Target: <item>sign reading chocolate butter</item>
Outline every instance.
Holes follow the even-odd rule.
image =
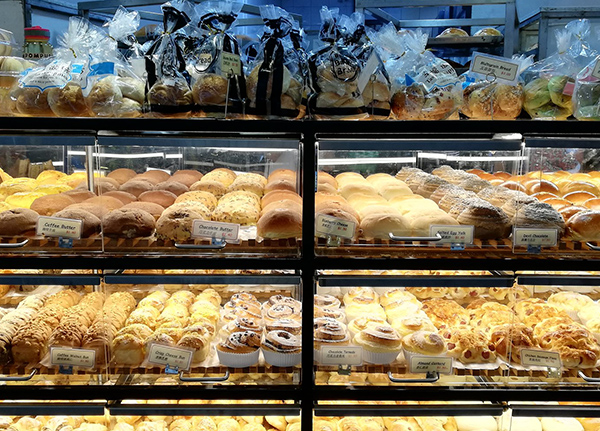
[[[453,369],[453,359],[450,357],[417,356],[416,356],[411,356],[409,367],[410,373],[418,373],[437,372],[441,374],[451,374]]]
[[[434,237],[437,233],[443,238],[436,243],[464,244],[473,244],[473,238],[474,226],[463,225],[459,226],[449,225],[430,225],[430,236]]]
[[[522,365],[527,366],[538,366],[552,368],[556,368],[560,369],[562,366],[560,355],[558,352],[547,351],[531,349],[521,349],[521,361]]]
[[[240,225],[238,224],[218,222],[206,221],[197,219],[194,220],[191,235],[192,238],[214,238],[232,241],[237,241],[239,238]]]
[[[177,348],[169,347],[158,344],[151,344],[148,354],[147,362],[158,365],[167,366],[172,369],[185,370],[189,370],[193,355],[193,351]]]
[[[82,221],[80,220],[54,217],[40,216],[36,226],[36,235],[44,235],[50,237],[58,237],[78,239],[81,239]]]
[[[591,74],[593,77],[600,79],[600,59],[596,61],[594,68]]]
[[[51,364],[55,366],[73,366],[87,368],[93,368],[95,365],[95,357],[96,353],[94,350],[90,350],[73,348],[51,347],[50,352],[50,356]]]
[[[238,75],[238,76],[242,74],[242,70],[240,56],[229,52],[222,51],[221,56],[221,71],[222,75],[226,77],[231,74],[232,75]]]
[[[552,247],[556,245],[558,241],[558,233],[557,229],[546,229],[524,228],[513,228],[513,246],[541,246]]]
[[[362,365],[362,347],[354,346],[343,346],[339,347],[322,347],[321,350],[320,362],[324,365],[351,365],[358,366]]]
[[[473,54],[473,59],[471,63],[470,71],[490,78],[490,81],[498,80],[510,84],[516,84],[518,79],[520,63],[503,57],[493,56],[488,54],[476,53]]]
[[[354,237],[356,226],[354,222],[349,221],[321,214],[317,214],[316,221],[316,233],[322,236],[335,236],[350,239]]]

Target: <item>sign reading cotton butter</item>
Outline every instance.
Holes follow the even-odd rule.
[[[411,356],[409,367],[411,373],[418,373],[437,372],[441,374],[451,374],[453,369],[453,359],[450,357],[417,356],[416,356]]]
[[[167,366],[172,369],[175,368],[179,370],[189,370],[193,355],[193,351],[178,348],[170,347],[158,344],[151,344],[148,354],[147,362],[158,365]]]
[[[350,239],[354,237],[356,226],[354,222],[349,221],[321,214],[318,214],[316,218],[316,233],[325,236],[335,236]]]
[[[82,221],[80,220],[54,217],[40,216],[36,226],[36,231],[37,235],[44,235],[50,237],[58,237],[78,239],[81,239]]]
[[[473,58],[471,64],[470,71],[487,77],[492,77],[491,81],[498,80],[511,84],[516,84],[518,79],[520,63],[506,58],[476,52],[473,54]]]
[[[358,366],[362,365],[362,347],[354,346],[343,346],[339,347],[321,347],[321,357],[320,362],[325,365],[351,365]]]
[[[55,366],[73,366],[87,368],[93,368],[95,365],[95,358],[96,352],[93,350],[79,349],[75,348],[51,347],[50,354],[51,364]]]
[[[560,355],[558,352],[547,351],[531,349],[521,349],[521,361],[522,365],[529,366],[539,366],[551,368],[556,368],[560,369],[562,366]]]
[[[557,229],[546,229],[524,228],[513,228],[513,246],[539,246],[552,247],[556,245],[558,241],[558,233]]]
[[[211,238],[222,239],[231,241],[235,241],[239,239],[240,224],[207,221],[196,219],[198,220],[194,220],[191,234],[192,238]]]
[[[474,226],[470,226],[466,225],[462,226],[446,225],[430,225],[430,236],[434,237],[437,233],[443,238],[437,243],[466,244],[473,244],[473,238]]]
[[[238,75],[238,76],[242,74],[242,70],[240,56],[235,54],[223,51],[221,54],[221,69],[223,76],[227,76],[231,74],[234,75]]]

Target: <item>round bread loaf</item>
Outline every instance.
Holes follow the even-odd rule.
[[[337,182],[333,176],[323,171],[319,171],[317,174],[317,180],[318,184],[328,184],[333,188],[337,190],[338,186]]]
[[[84,203],[92,204],[96,204],[108,209],[110,211],[122,207],[123,205],[122,201],[114,197],[106,196],[97,196],[84,201]]]
[[[148,180],[143,178],[136,177],[136,178],[128,181],[120,186],[120,190],[131,194],[137,197],[144,192],[149,191],[154,189],[155,184]]]
[[[325,201],[320,203],[315,206],[315,214],[322,214],[327,215],[334,216],[333,213],[339,211],[342,213],[346,213],[351,215],[354,218],[349,221],[354,221],[353,219],[359,220],[360,220],[360,215],[351,205],[346,202],[338,201]]]
[[[121,208],[111,211],[102,218],[102,224],[103,234],[110,237],[130,238],[150,236],[153,232],[155,227],[155,219],[151,214],[143,210],[134,208],[126,209]]]
[[[552,182],[544,179],[541,180],[536,180],[533,182],[528,182],[526,186],[528,194],[533,194],[543,192],[551,193],[557,195],[561,193],[558,186]]]
[[[317,191],[320,192],[331,194],[337,194],[337,188],[333,187],[331,184],[325,183],[318,183],[317,186]]]
[[[554,208],[558,210],[558,209],[568,205],[573,205],[573,203],[562,198],[548,198],[543,200],[543,202],[548,204],[552,206]]]
[[[80,189],[74,189],[62,193],[60,194],[66,195],[74,199],[75,203],[80,203],[85,201],[86,200],[96,196],[94,193],[88,190]]]
[[[549,199],[551,198],[556,199],[560,199],[560,198],[557,194],[546,192],[537,192],[539,193],[534,193],[530,196],[539,200],[540,201],[544,201],[545,199]]]
[[[576,241],[600,241],[600,211],[593,211],[589,210],[579,212],[571,217],[568,221],[567,226],[567,235],[572,239]]]
[[[581,205],[586,201],[592,199],[596,197],[596,195],[588,191],[576,191],[568,193],[563,195],[563,199],[564,199],[576,205]]]
[[[97,195],[108,193],[106,192],[114,191],[119,189],[120,185],[115,179],[106,177],[98,177],[94,179],[94,189]],[[87,181],[82,181],[78,186],[78,188],[87,189]]]
[[[292,200],[286,199],[287,200],[274,201],[270,203],[265,207],[264,206],[259,216],[261,217],[268,212],[275,209],[280,208],[284,208],[302,214],[302,204]]]
[[[134,178],[138,174],[134,170],[126,168],[119,168],[107,174],[107,178],[111,178],[117,181],[121,185]]]
[[[378,195],[378,194],[374,187],[369,184],[365,181],[364,183],[351,183],[343,186],[339,189],[340,193],[343,197],[347,199],[353,194],[359,193],[369,195]]]
[[[268,182],[281,179],[286,179],[290,180],[294,182],[296,181],[296,177],[297,175],[295,171],[288,169],[278,169],[269,174],[268,178]]]
[[[502,187],[504,187],[512,190],[519,191],[524,193],[528,192],[524,185],[518,182],[512,181],[506,181],[499,185]]]
[[[562,216],[563,220],[566,222],[574,215],[582,211],[586,211],[589,209],[588,208],[580,206],[572,205],[567,205],[558,209],[558,213]]]
[[[99,233],[101,230],[101,221],[98,217],[91,213],[82,209],[72,208],[70,209],[65,209],[54,214],[53,217],[57,217],[61,218],[81,220],[82,222],[82,226],[81,237],[87,237]]]
[[[71,205],[67,206],[64,210],[80,209],[91,213],[97,217],[101,220],[110,210],[102,205],[95,203],[90,203],[84,202],[82,203],[78,203]]]
[[[302,236],[302,214],[299,212],[289,208],[280,207],[268,211],[258,220],[257,227],[257,235],[264,238],[276,239],[279,238],[296,238]]]
[[[51,216],[55,213],[62,210],[68,206],[77,203],[72,197],[62,194],[57,194],[55,195],[47,195],[36,199],[32,204],[30,208],[35,211],[40,215],[45,216]]]
[[[186,185],[171,178],[168,181],[159,183],[154,187],[154,190],[165,190],[170,192],[178,196],[189,191],[189,187]]]
[[[575,192],[588,192],[596,197],[600,195],[600,191],[597,186],[587,181],[569,181],[564,183],[561,187],[561,191],[563,195],[567,195],[567,194]]]
[[[504,212],[500,208],[496,207],[481,199],[477,199],[470,203],[456,218],[457,222],[462,225],[474,225],[474,237],[481,239],[487,239],[506,238],[510,234],[511,226],[510,221]]]
[[[35,200],[46,195],[44,192],[23,192],[15,193],[5,198],[5,203],[11,205],[11,207],[29,208]]]
[[[584,203],[583,201],[583,206],[591,210],[600,210],[600,198],[592,198],[588,200],[587,199]]]
[[[292,200],[302,205],[302,199],[296,192],[287,190],[276,190],[267,193],[263,196],[261,200],[261,204],[262,208],[264,208],[271,203],[276,201],[285,200]]]
[[[407,199],[402,201],[391,203],[392,206],[399,211],[400,214],[404,215],[412,211],[418,210],[421,211],[434,211],[439,210],[438,205],[433,201],[429,199]]]
[[[276,179],[268,182],[263,191],[266,193],[276,190],[287,190],[295,192],[297,191],[296,182],[297,181],[293,180],[283,178],[281,179]]]
[[[219,205],[226,203],[236,204],[237,203],[249,203],[255,207],[260,208],[261,199],[257,195],[250,192],[242,191],[233,191],[235,192],[230,192],[223,196],[219,201]]]
[[[189,187],[196,182],[202,180],[203,174],[195,170],[178,170],[166,181],[175,181],[183,184]]]
[[[177,203],[166,209],[156,223],[156,236],[162,239],[176,241],[190,240],[194,219],[205,220],[210,219],[210,212],[206,206],[198,202],[184,202]]]
[[[345,172],[338,174],[335,178],[339,188],[343,187],[345,185],[353,183],[367,183],[366,179],[359,173],[353,172]]]
[[[406,218],[400,215],[380,214],[370,214],[361,220],[359,232],[360,236],[368,240],[377,239],[389,239],[389,234],[391,233],[397,236],[411,236],[411,232],[410,221]]]
[[[142,179],[147,179],[155,185],[161,182],[167,181],[171,176],[170,174],[161,170],[156,169],[152,170],[149,170],[143,173],[136,176],[135,179],[144,178]]]
[[[35,235],[37,221],[39,217],[38,213],[30,209],[22,208],[17,208],[0,212],[0,235],[5,236]]]
[[[216,197],[212,194],[208,192],[204,191],[191,191],[181,195],[176,198],[175,203],[188,202],[199,202],[203,204],[212,212],[216,207],[218,202]]]
[[[206,180],[204,176],[202,180],[195,183],[190,187],[190,191],[202,191],[210,193],[218,199],[225,195],[227,191],[227,187],[221,182],[214,180]]]
[[[222,183],[226,187],[232,184],[236,177],[236,174],[232,170],[224,168],[217,168],[203,176],[200,181],[216,181]]]
[[[178,198],[175,194],[168,191],[162,190],[155,190],[149,191],[143,193],[138,196],[138,200],[142,202],[150,202],[158,204],[164,208],[171,206]]]
[[[125,205],[121,209],[140,209],[145,211],[149,213],[157,220],[163,214],[164,208],[158,204],[151,202],[132,202]]]
[[[128,204],[137,200],[136,196],[130,193],[118,190],[114,191],[112,191],[105,193],[102,194],[102,196],[107,197],[113,197],[120,200],[124,206],[125,205]]]

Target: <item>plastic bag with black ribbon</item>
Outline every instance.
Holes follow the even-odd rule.
[[[176,33],[185,27],[191,20],[194,14],[193,4],[186,0],[173,0],[162,5],[164,32],[152,45],[146,54],[146,70],[147,74],[146,97],[151,116],[185,117],[190,115],[193,105],[192,95],[189,83],[189,77],[186,71],[186,66],[182,51],[176,39]]]
[[[364,102],[358,88],[358,79],[361,69],[360,63],[352,53],[341,40],[342,36],[339,25],[339,8],[328,9],[325,5],[320,12],[322,22],[319,37],[325,46],[313,52],[309,59],[310,83],[312,91],[308,100],[309,113],[314,118],[319,120],[328,119],[365,119],[367,115]]]
[[[361,73],[358,79],[358,88],[362,95],[369,118],[381,120],[388,118],[391,110],[390,103],[391,94],[390,91],[390,80],[382,61],[373,44],[367,34],[364,22],[364,15],[358,11],[349,16],[343,15],[340,19],[340,25],[345,43],[349,50],[354,54],[361,65]]]
[[[233,26],[242,7],[242,3],[229,0],[214,1],[210,0],[198,5],[196,10],[200,20],[199,27],[208,33],[202,44],[196,51],[194,58],[192,81],[192,89],[195,106],[195,116],[205,117],[232,118],[243,118],[245,114],[247,101],[245,80],[238,41],[229,31]]]
[[[293,27],[291,16],[284,9],[271,5],[260,7],[260,12],[266,28],[258,54],[246,79],[248,97],[250,104],[249,112],[257,117],[276,118],[298,118],[303,93],[301,72],[297,56],[289,55],[293,50],[292,41],[288,38]]]

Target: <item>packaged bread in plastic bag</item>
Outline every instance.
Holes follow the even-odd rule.
[[[242,7],[242,3],[229,0],[214,1],[210,0],[198,5],[196,10],[200,20],[199,26],[208,33],[194,55],[194,63],[189,67],[193,82],[192,89],[195,106],[196,116],[239,118],[245,115],[247,101],[245,80],[238,41],[230,31]]]
[[[152,45],[146,53],[146,71],[147,75],[146,94],[146,99],[150,112],[150,116],[183,117],[189,116],[193,106],[193,101],[185,62],[181,48],[176,41],[176,33],[190,23],[194,14],[194,5],[186,0],[174,0],[161,5],[163,16],[163,33]]]
[[[486,54],[475,53],[471,61],[471,70],[462,75],[463,83],[463,103],[460,109],[461,113],[471,119],[505,120],[517,118],[521,113],[523,102],[523,85],[519,78],[522,71],[533,63],[533,57],[515,56],[511,59],[507,59]]]
[[[85,101],[82,88],[85,84],[85,77],[89,67],[90,53],[101,45],[107,36],[101,29],[91,24],[87,20],[80,17],[70,17],[67,31],[58,38],[58,48],[54,50],[55,56],[48,59],[38,67],[25,71],[19,80],[18,86],[12,91],[11,96],[15,105],[16,113],[29,116],[88,117],[91,113]]]
[[[358,88],[358,79],[361,70],[360,63],[343,42],[339,24],[339,8],[329,9],[324,6],[320,12],[322,23],[319,38],[325,45],[312,53],[309,59],[310,77],[312,92],[308,100],[309,113],[316,119],[362,119],[367,117],[364,102]]]
[[[83,93],[87,104],[93,115],[103,117],[141,117],[145,94],[145,82],[133,72],[131,65],[119,51],[117,47],[117,41],[128,39],[135,31],[139,25],[139,15],[136,11],[128,13],[125,8],[120,7],[113,18],[105,24],[110,36],[96,49],[90,55],[90,65],[86,77]]]
[[[556,36],[558,52],[544,59],[533,64],[521,73],[525,84],[524,91],[524,103],[523,107],[532,119],[559,120],[565,120],[573,113],[572,98],[575,83],[575,79],[578,73],[595,55],[595,51],[591,49],[586,41],[590,31],[589,20],[576,20],[567,24],[564,29],[556,30]]]
[[[572,100],[574,110],[573,115],[579,120],[589,120],[600,121],[600,55],[591,61],[588,65],[579,72],[576,78],[576,82]]]
[[[370,119],[388,119],[391,110],[390,101],[391,97],[390,80],[382,61],[373,43],[367,34],[364,22],[364,15],[358,11],[349,16],[343,15],[340,19],[340,26],[345,44],[355,56],[360,63],[361,73],[358,79],[358,88],[362,95],[366,110]]]
[[[256,59],[250,66],[250,72],[246,78],[247,94],[250,103],[249,112],[254,115],[262,117],[273,118],[281,117],[294,118],[299,116],[303,93],[303,78],[298,56],[295,54],[292,42],[289,36],[293,27],[292,18],[286,11],[276,6],[269,5],[260,7],[260,12],[266,28]]]
[[[452,66],[426,49],[428,36],[419,30],[415,31],[406,30],[399,33],[393,24],[389,23],[376,33],[371,36],[385,61],[385,66],[391,80],[392,88],[391,108],[394,118],[401,120],[441,120],[446,119],[456,112],[462,101],[462,87],[459,79]]]

